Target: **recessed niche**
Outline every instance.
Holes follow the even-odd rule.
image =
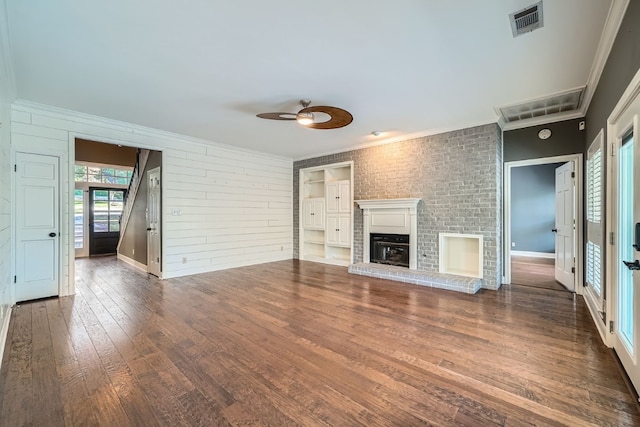
[[[443,233],[439,233],[439,273],[451,274],[468,277],[483,278],[483,235]]]

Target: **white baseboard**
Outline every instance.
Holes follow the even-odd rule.
[[[4,350],[5,349],[9,326],[12,313],[12,308],[11,305],[5,314],[0,332],[0,368],[2,363]]]
[[[529,252],[531,251],[518,251],[512,250],[511,253],[512,256],[523,256],[537,258],[555,259],[555,253]]]
[[[133,259],[119,253],[117,255],[117,259],[125,263],[137,268],[142,271],[142,272],[147,273],[147,265],[141,263]]]

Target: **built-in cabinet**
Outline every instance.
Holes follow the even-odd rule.
[[[353,224],[353,162],[345,162],[304,169],[300,169],[300,259],[309,260],[341,265],[349,265],[352,261],[352,254],[353,238],[352,234]]]

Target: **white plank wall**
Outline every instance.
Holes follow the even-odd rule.
[[[15,151],[26,150],[42,151],[44,147],[56,151],[63,151],[67,159],[66,166],[73,165],[73,142],[76,137],[105,142],[163,151],[162,176],[163,229],[162,252],[163,256],[162,277],[166,278],[292,258],[293,249],[292,222],[292,160],[187,137],[102,118],[22,101],[13,104],[12,119],[12,139]],[[68,170],[63,175],[61,206],[65,206],[62,220],[66,225],[63,244],[65,248],[63,268],[70,273],[73,265],[69,249],[69,232],[72,218],[69,213],[71,204],[69,188],[73,185]],[[67,293],[73,293],[72,283],[66,283]]]
[[[6,7],[6,0],[0,0],[0,10],[4,13],[0,13],[0,364],[2,359],[10,316],[10,307],[13,303],[13,294],[11,237],[12,233],[11,220],[11,174],[10,170],[11,159],[10,128],[11,104],[15,95],[15,82],[9,43]]]
[[[12,289],[13,282],[12,277],[11,258],[11,196],[10,153],[10,106],[7,102],[0,105],[0,150],[0,347],[0,364],[5,341],[5,322],[8,322],[9,308],[13,302]]]

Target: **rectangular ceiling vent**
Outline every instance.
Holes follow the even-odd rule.
[[[513,34],[513,38],[537,29],[543,27],[543,20],[542,1],[541,1],[526,8],[509,15]]]
[[[576,112],[579,108],[584,94],[585,86],[556,94],[542,98],[516,104],[496,108],[496,110],[502,117],[505,123],[511,123],[523,120],[539,118],[552,115],[557,115],[563,113],[569,113]]]

